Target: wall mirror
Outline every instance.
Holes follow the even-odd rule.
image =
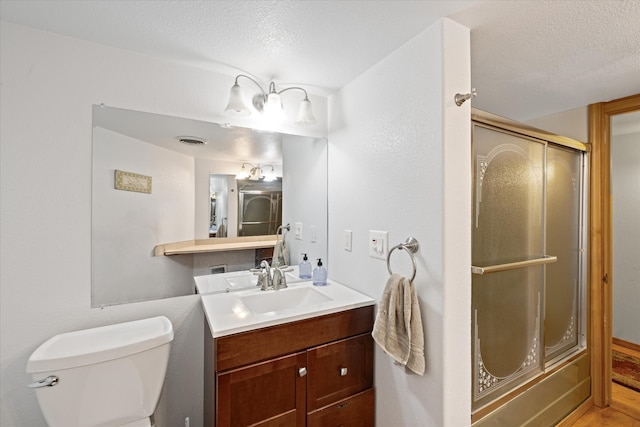
[[[302,240],[287,236],[292,265],[299,263],[298,254],[303,252],[326,259],[327,213],[327,141],[322,139],[254,130],[189,119],[98,105],[93,105],[92,176],[92,307],[194,294],[194,276],[209,274],[213,271],[237,271],[255,267],[256,250],[240,250],[236,248],[219,252],[164,256],[158,256],[153,248],[171,242],[236,236],[241,241],[262,233],[275,234],[276,225],[299,222],[314,233],[304,233]],[[239,180],[237,174],[253,170],[253,176]],[[257,205],[270,209],[266,216],[262,210],[250,210]],[[215,187],[225,181],[225,192]]]

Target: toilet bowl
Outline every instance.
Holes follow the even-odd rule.
[[[174,335],[171,322],[164,316],[66,333],[54,336],[38,347],[28,359],[26,371],[31,374],[34,382],[28,386],[34,389],[42,412],[49,427],[75,427],[111,426],[142,427],[151,425],[151,417],[157,405],[163,385],[169,357],[170,344]]]

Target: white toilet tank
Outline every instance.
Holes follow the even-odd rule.
[[[45,342],[29,357],[26,370],[36,382],[28,386],[35,389],[38,402],[49,427],[100,426],[139,426],[150,425],[149,418],[156,408],[163,385],[169,356],[170,344],[174,336],[171,322],[164,316],[100,327],[56,335]]]

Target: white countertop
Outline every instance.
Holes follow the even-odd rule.
[[[216,293],[202,295],[201,299],[204,311],[213,337],[216,338],[237,333],[343,311],[375,304],[375,300],[348,287],[329,279],[326,286],[313,286],[312,281],[305,281],[289,284],[287,289],[262,291],[255,289],[233,292]],[[256,309],[251,303],[255,302],[260,306],[263,301],[267,308],[271,303],[286,307],[267,312],[262,308]]]

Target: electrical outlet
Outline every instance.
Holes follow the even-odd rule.
[[[344,233],[344,250],[349,251],[353,250],[352,249],[352,230],[346,230],[345,228]]]
[[[369,230],[369,240],[368,244],[369,250],[369,256],[373,258],[382,259],[386,260],[388,253],[388,231]]]
[[[294,235],[296,240],[302,240],[302,236],[303,224],[300,222],[296,222],[295,225]]]

